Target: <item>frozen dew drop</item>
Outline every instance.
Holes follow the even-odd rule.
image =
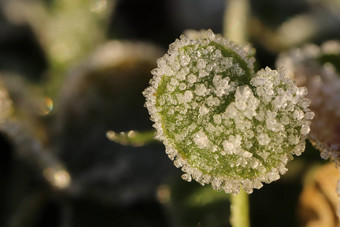
[[[188,90],[186,92],[185,90],[184,96],[184,100],[185,102],[189,102],[193,99],[193,95],[192,91]]]
[[[188,77],[188,82],[192,84],[196,82],[196,76],[192,74],[191,73]]]
[[[195,134],[193,139],[196,145],[200,148],[204,148],[208,147],[209,143],[210,142],[208,138],[204,132],[201,131]]]
[[[304,115],[303,111],[302,111],[298,109],[296,109],[293,114],[294,118],[298,120],[301,120],[304,116]]]
[[[187,87],[185,83],[180,83],[179,85],[179,89],[183,91],[183,89],[184,91]]]
[[[181,178],[186,181],[189,182],[193,181],[192,180],[192,178],[190,174],[186,173],[182,175]]]
[[[206,61],[203,59],[199,59],[197,62],[197,68],[201,70],[206,68]]]
[[[310,132],[310,128],[309,125],[302,125],[301,128],[301,133],[302,135],[306,135]]]
[[[202,115],[206,115],[209,111],[208,107],[207,109],[204,105],[202,106],[200,106],[199,109],[199,115],[204,116]]]
[[[308,112],[305,114],[305,118],[309,120],[313,119],[315,115],[314,112]]]
[[[196,84],[195,94],[199,96],[205,96],[208,91],[204,84],[198,84],[197,86]]]
[[[214,115],[213,118],[214,123],[218,125],[221,124],[222,120],[220,115]]]
[[[190,62],[190,57],[187,55],[183,55],[180,57],[181,63],[181,64],[183,67],[187,66]]]
[[[226,140],[225,141],[224,140],[222,144],[223,148],[223,152],[224,150],[223,154],[233,154],[234,150],[234,148],[235,148],[233,143]]]
[[[259,134],[261,135],[258,135],[257,139],[259,144],[262,145],[267,145],[270,141],[270,139],[267,134],[263,133]]]

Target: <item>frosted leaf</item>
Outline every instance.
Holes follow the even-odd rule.
[[[285,76],[284,72],[267,68],[254,73],[253,68],[254,58],[248,55],[243,49],[227,39],[209,31],[189,31],[172,45],[167,54],[159,60],[158,69],[152,71],[154,77],[150,82],[151,86],[145,90],[146,104],[157,132],[155,137],[165,144],[167,154],[184,173],[182,178],[188,181],[195,180],[203,185],[210,183],[214,189],[236,194],[242,188],[250,194],[254,188],[262,188],[262,182],[268,183],[278,179],[280,174],[284,174],[287,158],[294,154],[299,155],[303,151],[305,140],[313,114],[308,108],[308,99],[303,98],[306,93],[305,89],[298,89],[292,81]]]
[[[304,88],[298,88],[297,96],[302,96],[306,95],[307,99],[300,99],[299,102],[303,110],[294,110],[295,119],[303,118],[309,120],[315,117],[311,124],[306,124],[301,127],[301,134],[309,134],[309,138],[313,144],[320,150],[322,158],[332,158],[339,167],[340,163],[340,98],[340,74],[339,70],[340,56],[340,41],[327,41],[319,47],[312,44],[308,44],[298,49],[294,49],[288,52],[281,54],[277,62],[277,66],[287,68],[288,75],[287,76],[295,80],[298,86],[303,86],[307,87],[309,92]],[[309,105],[313,112],[308,111]],[[307,113],[300,112],[307,110]]]

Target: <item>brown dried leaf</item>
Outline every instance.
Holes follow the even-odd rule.
[[[336,212],[338,205],[338,197],[336,193],[336,187],[337,181],[339,177],[339,170],[336,169],[333,163],[322,166],[323,167],[318,168],[312,175],[310,180],[306,183],[302,192],[300,196],[300,202],[298,211],[302,226],[315,227],[336,227],[340,226],[339,218],[336,216]]]

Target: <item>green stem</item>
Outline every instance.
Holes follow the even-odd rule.
[[[250,11],[250,5],[248,0],[227,0],[224,17],[224,22],[223,35],[229,39],[237,43],[243,44],[247,42],[248,38],[248,19]],[[235,196],[231,195],[231,213],[230,222],[233,227],[250,227],[249,215],[248,194],[242,190]]]
[[[249,216],[249,215],[248,194],[242,190],[238,194],[234,196],[232,194],[231,199],[231,213],[230,222],[233,227],[250,227]]]
[[[247,28],[248,23],[249,11],[250,8],[248,0],[228,0],[226,5],[224,17],[224,26],[223,30],[224,36],[237,43],[244,44],[247,40],[247,33],[248,29]]]

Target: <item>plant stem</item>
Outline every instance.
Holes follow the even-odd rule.
[[[225,10],[224,19],[223,35],[229,39],[237,43],[242,44],[246,43],[248,39],[248,20],[250,9],[250,5],[248,0],[226,0],[226,6]],[[250,227],[249,215],[248,194],[242,190],[236,196],[232,195],[230,200],[231,204],[231,211],[230,222],[233,227]]]
[[[224,17],[224,26],[223,30],[224,36],[237,43],[244,44],[247,40],[247,28],[249,12],[250,7],[249,4],[248,0],[228,0],[226,5]]]
[[[143,146],[150,143],[156,142],[153,137],[155,133],[154,129],[147,131],[143,131],[141,132],[132,130],[127,132],[120,132],[108,131],[106,135],[108,139],[117,143],[124,145],[126,145],[138,147]]]
[[[231,213],[230,222],[233,227],[248,227],[250,226],[249,219],[249,211],[248,198],[248,194],[242,190],[238,194],[234,196],[233,194],[231,197]]]

